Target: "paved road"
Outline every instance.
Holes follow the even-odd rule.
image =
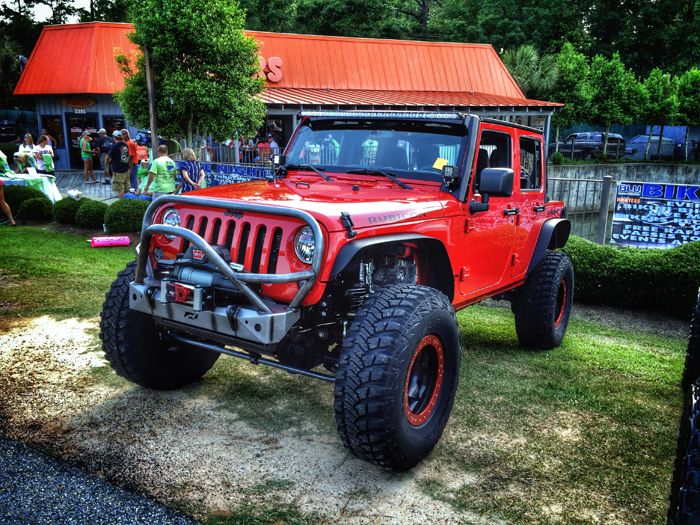
[[[0,525],[51,525],[55,524],[68,525],[146,525],[197,525],[194,521],[147,498],[137,496],[113,485],[96,476],[88,474],[45,455],[28,446],[0,437]]]

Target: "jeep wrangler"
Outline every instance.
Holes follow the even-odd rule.
[[[344,444],[354,455],[391,470],[408,470],[430,453],[442,434],[454,401],[460,369],[460,341],[455,311],[494,295],[510,300],[518,339],[523,346],[544,349],[559,346],[567,328],[574,290],[573,267],[565,254],[556,250],[565,244],[571,230],[563,201],[548,201],[543,137],[541,131],[507,122],[454,113],[362,112],[304,112],[283,156],[276,156],[269,178],[156,198],[146,212],[136,259],[120,273],[107,294],[101,317],[101,337],[106,357],[119,375],[150,389],[175,389],[202,377],[222,353],[334,383],[336,427]]]

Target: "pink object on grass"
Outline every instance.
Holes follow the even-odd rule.
[[[129,236],[107,236],[105,237],[93,237],[91,240],[91,244],[92,248],[99,247],[129,246],[131,242]]]

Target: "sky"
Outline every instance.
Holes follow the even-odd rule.
[[[31,7],[33,16],[39,21],[43,21],[47,19],[51,14],[51,10],[48,6],[41,4],[36,3]],[[78,7],[87,8],[89,7],[89,0],[74,0],[74,4]],[[11,0],[0,0],[0,5],[9,5],[11,6],[15,3]],[[69,22],[73,22],[77,21],[77,17],[73,17],[68,19]]]

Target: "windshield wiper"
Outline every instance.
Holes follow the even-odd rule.
[[[302,170],[309,170],[313,171],[323,178],[323,179],[332,183],[332,179],[321,171],[321,170],[311,165],[305,164],[291,164],[286,166],[287,170],[291,169]]]
[[[413,190],[413,188],[398,179],[392,174],[382,170],[376,169],[357,169],[353,170],[348,170],[347,173],[350,174],[356,174],[379,175],[384,176],[396,184],[400,186],[405,189]]]

